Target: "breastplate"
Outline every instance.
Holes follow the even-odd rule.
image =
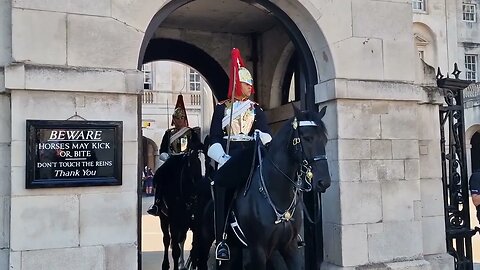
[[[249,134],[252,128],[255,118],[255,110],[254,106],[251,106],[251,107],[232,120],[231,129],[230,128],[228,124],[225,129],[227,133],[227,135],[230,130],[232,131],[231,135],[245,134]],[[225,115],[229,115],[229,112],[230,108],[226,108],[225,113]],[[234,103],[234,112],[237,103],[238,105],[238,101]]]
[[[187,132],[178,138],[173,141],[170,145],[170,153],[173,154],[181,154],[186,152],[187,150],[188,152],[189,144],[190,132],[192,131],[187,131]],[[175,132],[172,133],[172,134],[173,135]]]

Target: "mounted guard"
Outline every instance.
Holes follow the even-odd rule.
[[[171,124],[173,128],[167,129],[164,134],[159,151],[160,152],[159,159],[165,163],[158,169],[160,177],[156,177],[154,182],[155,192],[155,199],[154,204],[147,212],[152,215],[159,216],[161,211],[167,214],[167,206],[164,201],[163,187],[168,179],[175,178],[173,175],[178,173],[183,165],[183,157],[194,149],[201,149],[203,146],[196,131],[189,127],[188,120],[182,94],[178,95],[176,104],[172,118]]]
[[[215,218],[216,260],[230,260],[230,249],[226,242],[226,229],[227,209],[231,202],[235,188],[245,183],[250,173],[250,169],[252,165],[255,145],[254,134],[258,134],[263,144],[267,144],[272,139],[265,115],[259,104],[249,99],[254,92],[253,79],[250,73],[245,67],[244,62],[237,48],[233,48],[231,53],[230,78],[228,93],[228,99],[220,102],[216,106],[212,118],[210,133],[211,145],[207,153],[209,157],[216,161],[218,170],[214,174],[212,184],[214,192]]]

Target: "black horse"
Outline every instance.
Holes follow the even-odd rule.
[[[202,177],[201,172],[201,164],[198,156],[204,145],[199,145],[194,149],[185,154],[172,156],[154,173],[154,181],[157,187],[161,189],[162,197],[166,207],[159,215],[161,228],[163,233],[164,255],[164,259],[162,265],[163,270],[169,269],[169,246],[172,246],[173,270],[185,269],[183,254],[187,231],[195,229],[193,217],[195,211],[194,207],[197,199],[196,187]]]
[[[303,221],[302,208],[303,193],[312,190],[316,192],[325,192],[331,183],[325,150],[325,146],[327,142],[326,129],[322,119],[326,110],[325,106],[319,113],[309,112],[302,112],[294,107],[295,116],[287,121],[274,137],[266,151],[259,145],[257,149],[259,162],[251,178],[247,183],[245,188],[237,190],[238,195],[233,205],[233,210],[237,218],[238,223],[244,233],[250,260],[251,269],[264,270],[274,254],[281,254],[288,270],[301,269],[303,261],[298,248],[298,237]],[[203,227],[196,256],[199,270],[207,269],[206,261],[209,249],[214,239],[213,232],[212,211],[205,210],[202,223]],[[242,265],[241,256],[231,248],[231,261],[222,261],[221,268],[226,269],[237,268]],[[230,232],[229,240],[236,239]]]

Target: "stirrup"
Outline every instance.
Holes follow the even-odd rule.
[[[300,234],[297,234],[297,248],[301,248],[306,246],[306,244],[304,240],[303,239]]]
[[[217,244],[215,252],[216,256],[216,260],[223,261],[230,260],[230,250],[228,244],[223,240]]]

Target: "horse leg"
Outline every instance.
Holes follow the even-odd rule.
[[[182,255],[183,258],[183,244],[186,238],[186,235],[187,229],[180,229],[171,227],[172,243],[172,252],[174,267],[173,269],[176,270],[180,269],[179,259]]]
[[[197,270],[207,270],[208,268],[209,258],[210,254],[210,250],[214,241],[214,235],[213,228],[209,229],[210,226],[201,225],[203,226],[202,230],[197,231],[197,236],[198,238],[196,242],[195,253],[195,260],[197,264]],[[212,226],[214,224],[208,224]],[[212,222],[214,221],[209,221]]]
[[[220,268],[218,269],[225,270],[243,270],[243,260],[242,247],[237,246],[237,245],[230,243],[229,242],[230,250],[230,260],[226,261],[221,261],[220,264]],[[256,269],[258,268],[253,268]]]
[[[162,214],[160,214],[160,222],[161,228],[163,235],[164,252],[164,256],[162,264],[162,270],[168,270],[170,266],[169,263],[169,257],[168,255],[170,243],[171,237],[170,239],[169,224],[168,217]]]
[[[185,264],[184,252],[185,252],[184,248],[185,240],[187,239],[183,239],[183,240],[179,242],[180,253],[179,260],[179,269],[186,269]]]
[[[197,214],[197,219],[193,231],[192,261],[193,263],[192,265],[198,270],[208,270],[209,262],[210,251],[214,240],[214,236],[213,205],[213,201],[209,200],[206,200],[201,202]]]
[[[298,270],[302,269],[302,264],[303,262],[302,257],[297,246],[297,245],[296,241],[293,241],[293,243],[289,245],[280,251],[281,254],[284,259],[285,262],[288,270]]]
[[[185,264],[184,255],[185,249],[184,251],[184,246],[186,239],[188,228],[184,228],[184,229],[180,231],[179,236],[178,243],[180,254],[179,252],[178,266],[179,268],[177,269],[185,270],[186,268]]]

